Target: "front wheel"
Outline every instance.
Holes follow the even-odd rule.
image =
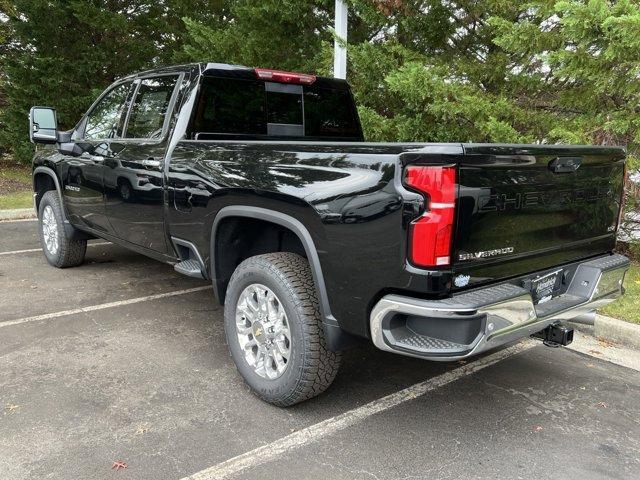
[[[133,189],[129,181],[125,179],[118,180],[118,189],[120,197],[126,202],[132,201],[133,197]]]
[[[68,235],[63,222],[62,206],[57,191],[51,191],[45,192],[40,202],[38,211],[40,239],[46,259],[52,265],[59,268],[71,267],[80,265],[84,260],[87,244],[86,240],[77,240],[72,238]]]
[[[316,396],[328,388],[337,374],[341,358],[340,352],[331,352],[327,347],[314,282],[308,262],[302,257],[293,253],[279,252],[252,257],[242,262],[235,271],[230,281],[225,301],[225,330],[230,352],[239,372],[254,393],[262,399],[277,406],[289,406]]]

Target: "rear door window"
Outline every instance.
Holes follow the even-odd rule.
[[[125,138],[156,139],[162,138],[165,124],[172,97],[178,77],[172,75],[143,79],[140,83],[133,101],[126,127]]]

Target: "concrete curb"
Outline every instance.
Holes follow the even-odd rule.
[[[24,209],[0,210],[0,221],[12,220],[25,219],[33,219],[37,218],[35,210],[32,208],[28,208]]]
[[[569,322],[575,329],[587,334],[591,335],[597,338],[623,345],[640,350],[640,325],[631,323],[606,316],[598,314],[593,325],[589,325],[578,323]]]
[[[597,315],[595,323],[595,337],[601,338],[625,345],[638,349],[640,349],[640,325],[631,323],[602,315]]]

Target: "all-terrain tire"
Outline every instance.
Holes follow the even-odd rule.
[[[255,256],[245,260],[236,269],[231,278],[226,294],[224,318],[226,336],[231,355],[239,372],[252,391],[263,400],[276,406],[287,407],[314,397],[325,391],[331,384],[337,374],[341,360],[341,354],[328,349],[324,333],[316,290],[311,271],[307,260],[299,255],[286,252],[279,252]],[[249,286],[256,284],[263,285],[274,293],[285,311],[291,336],[291,353],[285,370],[278,378],[269,379],[259,375],[246,359],[237,334],[236,310],[241,293]]]
[[[48,262],[52,265],[59,268],[64,268],[77,266],[83,263],[86,251],[87,241],[83,240],[74,239],[69,236],[65,227],[63,220],[62,206],[57,191],[52,190],[44,193],[39,205],[38,211],[39,227],[39,234],[44,254]],[[50,223],[55,221],[55,225]]]

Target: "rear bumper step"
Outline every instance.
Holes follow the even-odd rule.
[[[426,359],[447,361],[462,359],[536,333],[558,322],[586,315],[611,302],[623,294],[622,283],[630,261],[622,255],[615,254],[600,257],[580,263],[565,293],[545,303],[535,305],[529,290],[510,283],[505,283],[466,292],[441,300],[426,300],[397,295],[388,295],[379,300],[371,312],[370,321],[372,340],[377,347],[383,350]]]

